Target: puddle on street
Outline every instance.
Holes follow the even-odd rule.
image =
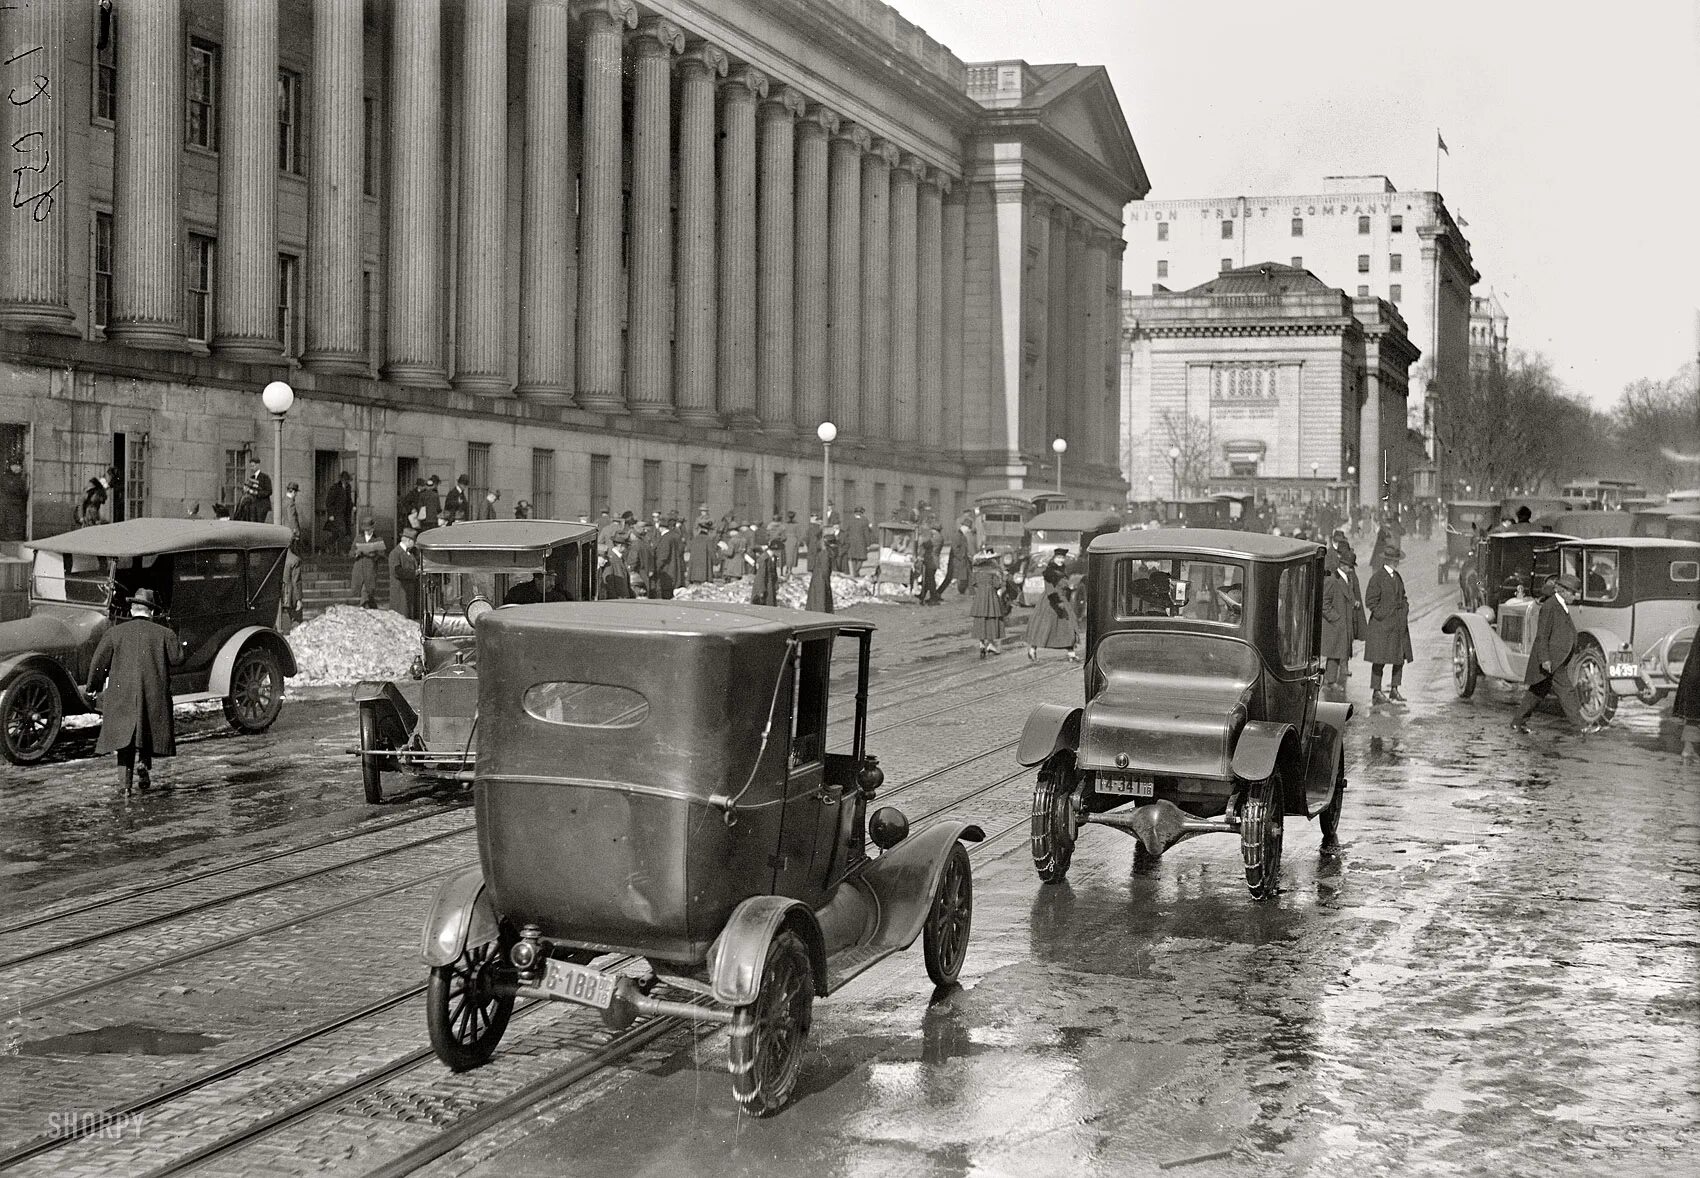
[[[39,1056],[81,1054],[179,1055],[193,1054],[218,1045],[221,1039],[203,1034],[171,1031],[138,1024],[116,1024],[110,1026],[23,1042],[18,1045],[19,1054]]]

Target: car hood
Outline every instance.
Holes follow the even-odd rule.
[[[57,654],[77,650],[105,619],[102,613],[95,611],[78,611],[70,614],[38,613],[28,617],[0,623],[0,658],[27,653]]]

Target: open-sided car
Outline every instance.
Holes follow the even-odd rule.
[[[96,704],[83,691],[96,645],[114,620],[128,615],[128,600],[138,589],[150,589],[159,605],[157,620],[172,628],[185,643],[185,658],[170,676],[175,703],[221,700],[227,721],[240,732],[259,732],[272,725],[281,709],[285,678],[297,669],[289,644],[275,629],[290,529],[279,525],[146,517],[84,528],[33,542],[29,616],[0,624],[0,754],[15,764],[35,763],[48,755],[58,740],[64,716],[95,711]]]
[[[1031,851],[1039,876],[1047,883],[1064,878],[1081,828],[1092,823],[1115,827],[1137,838],[1136,859],[1154,859],[1179,840],[1211,831],[1239,835],[1247,885],[1254,899],[1277,893],[1285,816],[1318,818],[1326,850],[1335,843],[1346,783],[1342,738],[1352,707],[1319,699],[1323,549],[1316,544],[1249,532],[1191,528],[1121,532],[1100,537],[1088,549],[1084,706],[1042,704],[1030,714],[1017,751],[1020,764],[1040,767],[1032,803]]]

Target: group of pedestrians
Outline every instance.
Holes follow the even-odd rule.
[[[1358,641],[1363,641],[1362,657],[1370,664],[1372,707],[1407,705],[1402,689],[1404,667],[1415,659],[1409,627],[1409,600],[1399,566],[1403,557],[1396,523],[1380,529],[1375,540],[1368,583],[1363,585],[1357,570],[1358,558],[1343,528],[1334,529],[1324,556],[1323,624],[1321,654],[1324,661],[1323,693],[1326,699],[1345,700],[1345,685]]]

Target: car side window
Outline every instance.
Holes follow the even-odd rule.
[[[793,733],[791,742],[790,763],[792,768],[818,763],[824,758],[827,715],[827,699],[832,641],[830,637],[801,642],[796,655],[796,671],[793,677]]]
[[[242,553],[235,551],[197,551],[177,554],[175,558],[175,583],[171,606],[173,614],[179,618],[243,608],[245,604],[243,593],[244,558]]]
[[[253,549],[246,554],[247,572],[247,593],[250,604],[263,593],[281,583],[281,578],[284,549]]]
[[[1314,605],[1313,566],[1310,562],[1286,566],[1281,572],[1278,589],[1277,621],[1282,663],[1286,670],[1299,670],[1307,665],[1312,655],[1314,623]]]
[[[1583,601],[1590,603],[1612,603],[1617,599],[1619,586],[1619,554],[1613,550],[1589,549],[1586,553],[1583,581]]]

